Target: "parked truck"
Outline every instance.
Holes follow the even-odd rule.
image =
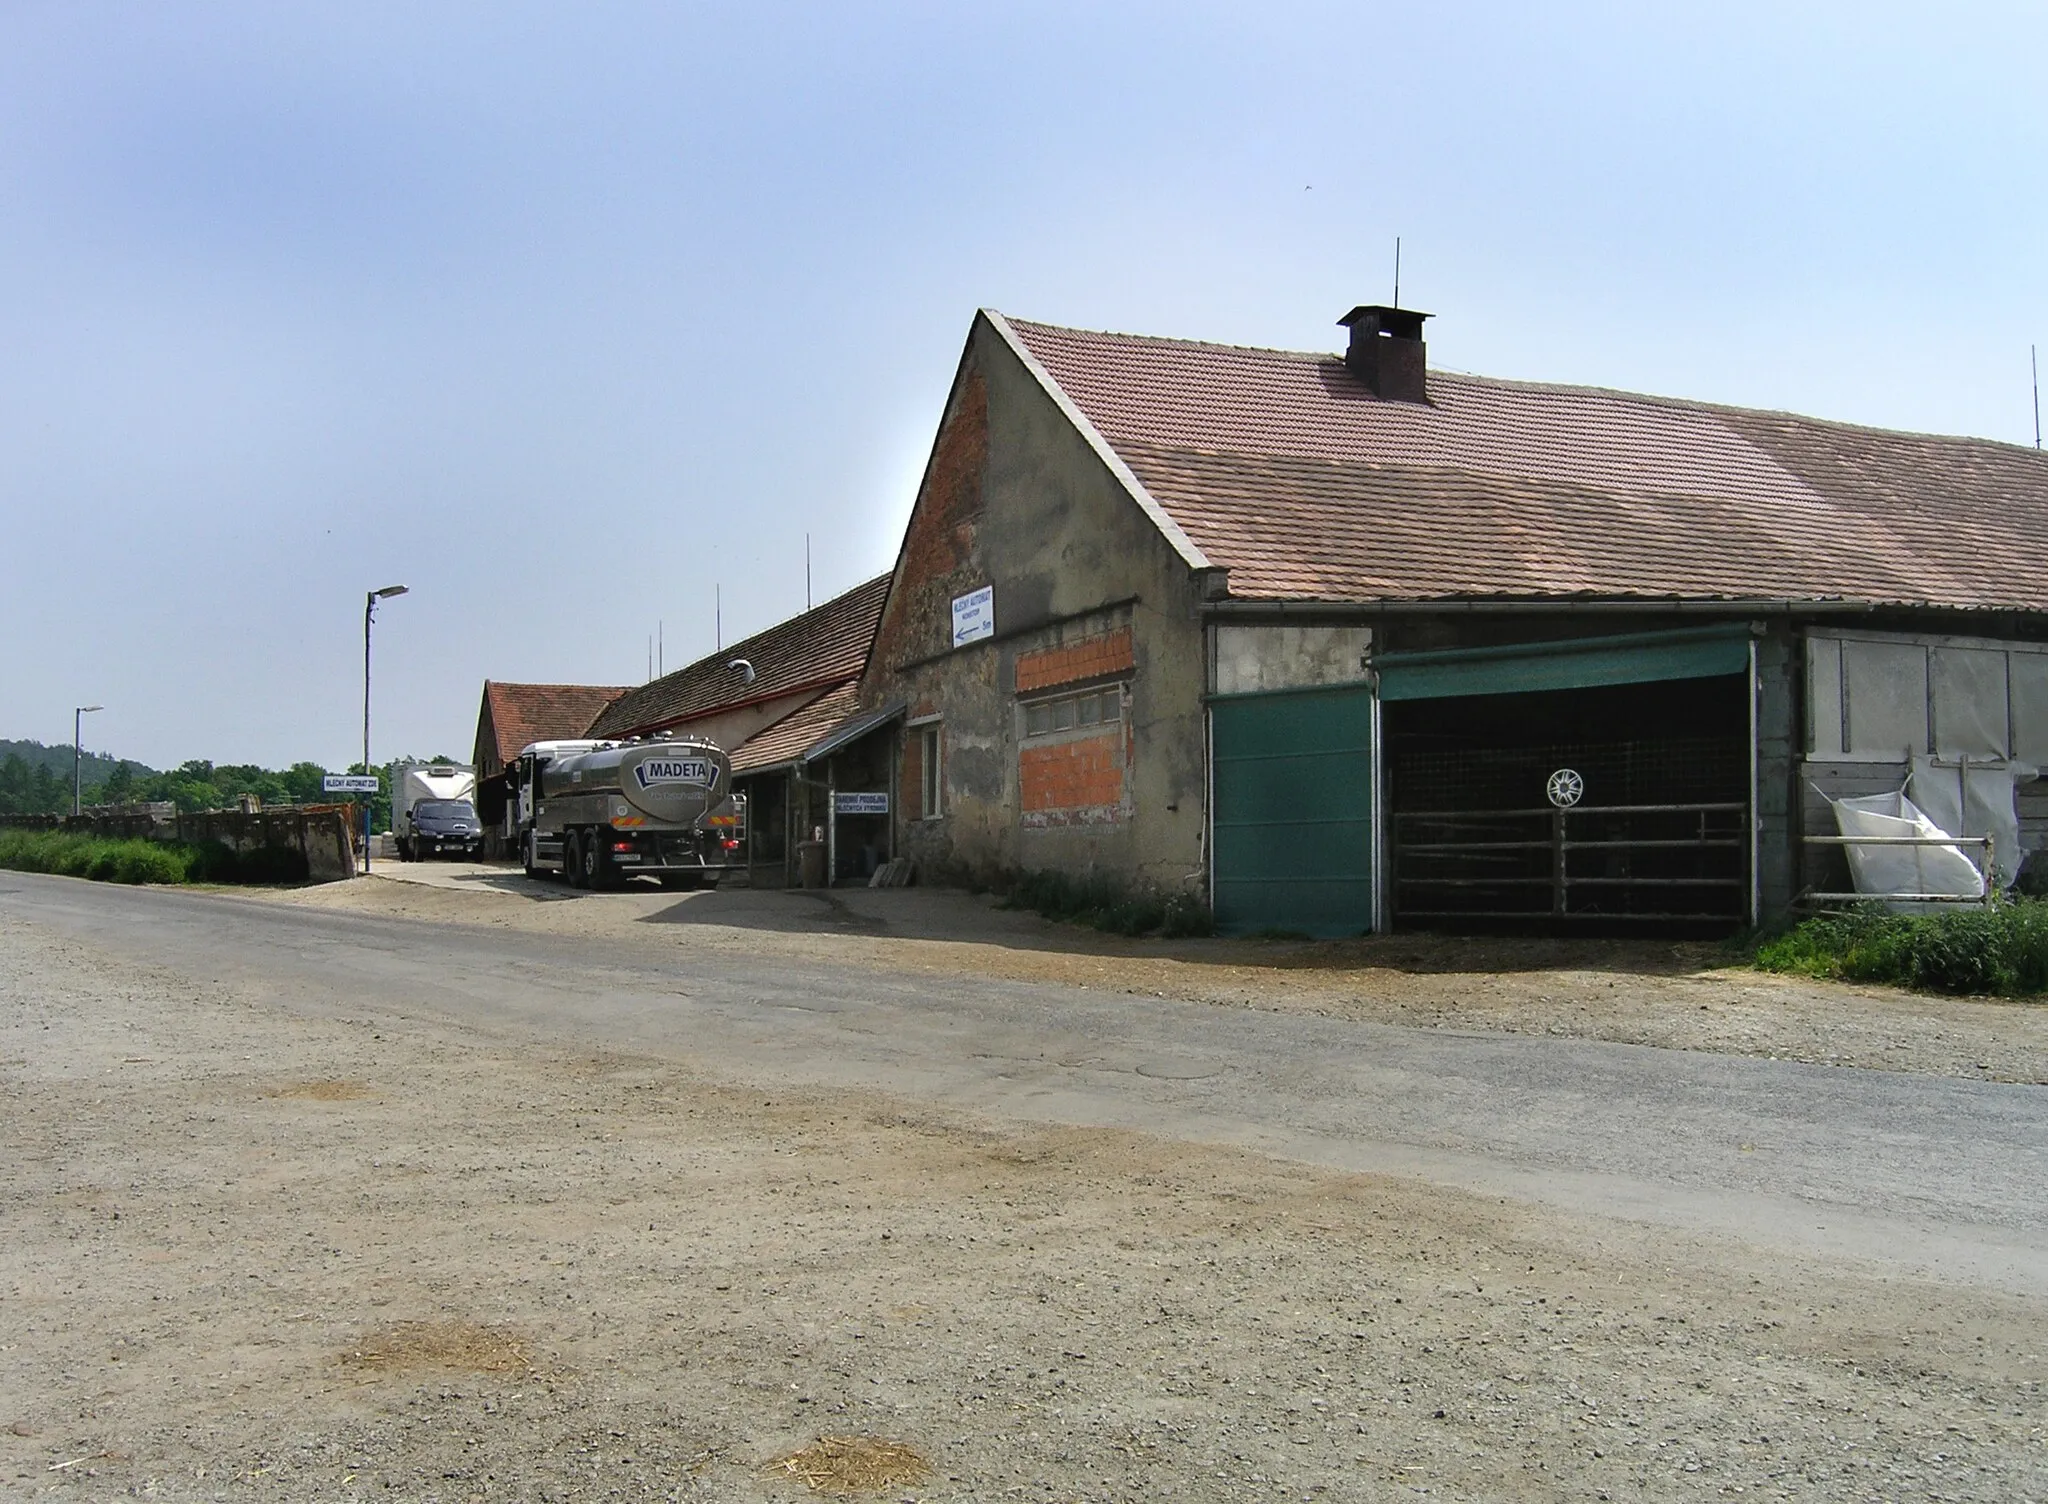
[[[710,883],[744,863],[745,799],[732,791],[730,758],[715,743],[695,737],[637,742],[540,742],[525,747],[513,767],[515,816],[526,874],[561,872],[574,887],[612,889],[631,876],[655,876],[664,887],[688,888]]]
[[[404,764],[394,767],[392,774],[392,835],[401,859],[416,860],[450,853],[474,858],[479,852],[483,831],[474,804],[476,779],[473,767],[450,764]]]

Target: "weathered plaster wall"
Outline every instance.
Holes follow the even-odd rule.
[[[1222,624],[1215,627],[1215,693],[1233,694],[1362,682],[1365,678],[1372,641],[1371,627],[1354,624]]]
[[[907,698],[911,715],[941,714],[944,814],[937,820],[901,819],[900,847],[929,871],[966,876],[1007,869],[1105,871],[1161,887],[1182,888],[1199,879],[1202,862],[1206,661],[1196,577],[990,323],[977,317],[906,537],[862,697],[867,705]],[[1128,682],[1119,816],[1085,821],[1026,820],[1018,690],[1021,655],[1026,696],[1077,682]],[[951,601],[985,584],[994,587],[995,637],[953,649]],[[1048,684],[1044,668],[1070,649],[1076,662],[1102,651],[1105,638],[1128,646],[1128,672],[1103,662],[1094,676]],[[1106,788],[1105,746],[1097,745],[1057,778]]]

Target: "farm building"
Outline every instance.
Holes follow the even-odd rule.
[[[1843,888],[1842,850],[1805,839],[1833,828],[1825,794],[1868,793],[1955,770],[2018,809],[2021,846],[2048,844],[2048,805],[2031,767],[2048,761],[2048,459],[2035,450],[1617,392],[1431,372],[1419,312],[1367,306],[1345,314],[1346,350],[1300,353],[1081,331],[979,313],[973,321],[857,691],[861,729],[894,749],[868,776],[890,811],[887,847],[936,877],[1054,869],[1209,896],[1224,927],[1340,933],[1426,927],[1729,930],[1786,913],[1805,890]]]
[[[524,747],[538,741],[579,738],[605,705],[625,692],[624,687],[552,684],[525,684],[486,680],[484,684],[473,751],[479,813],[486,833],[483,854],[495,858],[509,855],[507,814],[510,786],[505,773]]]
[[[780,886],[794,881],[795,844],[816,828],[828,829],[839,876],[862,876],[885,858],[890,829],[886,811],[851,812],[833,820],[833,789],[842,782],[864,786],[887,775],[891,745],[845,733],[862,731],[856,693],[889,580],[883,575],[727,648],[620,695],[591,720],[587,735],[609,739],[683,733],[713,740],[731,755],[736,788],[748,797],[748,862],[756,884]]]

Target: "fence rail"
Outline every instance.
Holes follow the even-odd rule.
[[[1994,857],[1994,842],[1992,836],[1959,837],[1807,835],[1802,838],[1805,844],[1847,847],[1936,847],[1960,850],[1965,847],[1980,847],[1983,854],[1981,863],[1976,863],[1981,891],[1976,894],[1936,893],[1880,893],[1809,891],[1801,893],[1798,903],[1809,906],[1869,902],[1955,903],[1989,907],[1997,893]]]
[[[1747,913],[1748,805],[1738,801],[1393,812],[1392,890],[1396,919],[1609,922],[1740,923]]]

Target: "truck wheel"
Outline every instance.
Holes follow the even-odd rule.
[[[535,837],[530,831],[525,838],[522,847],[522,859],[524,875],[531,880],[539,876],[539,871],[535,863]]]
[[[589,890],[600,890],[604,885],[605,871],[599,833],[594,829],[586,833],[580,847],[581,857],[580,870],[581,886]]]
[[[569,831],[564,834],[564,871],[565,879],[571,887],[580,889],[584,886],[582,868],[582,844],[577,832]]]

